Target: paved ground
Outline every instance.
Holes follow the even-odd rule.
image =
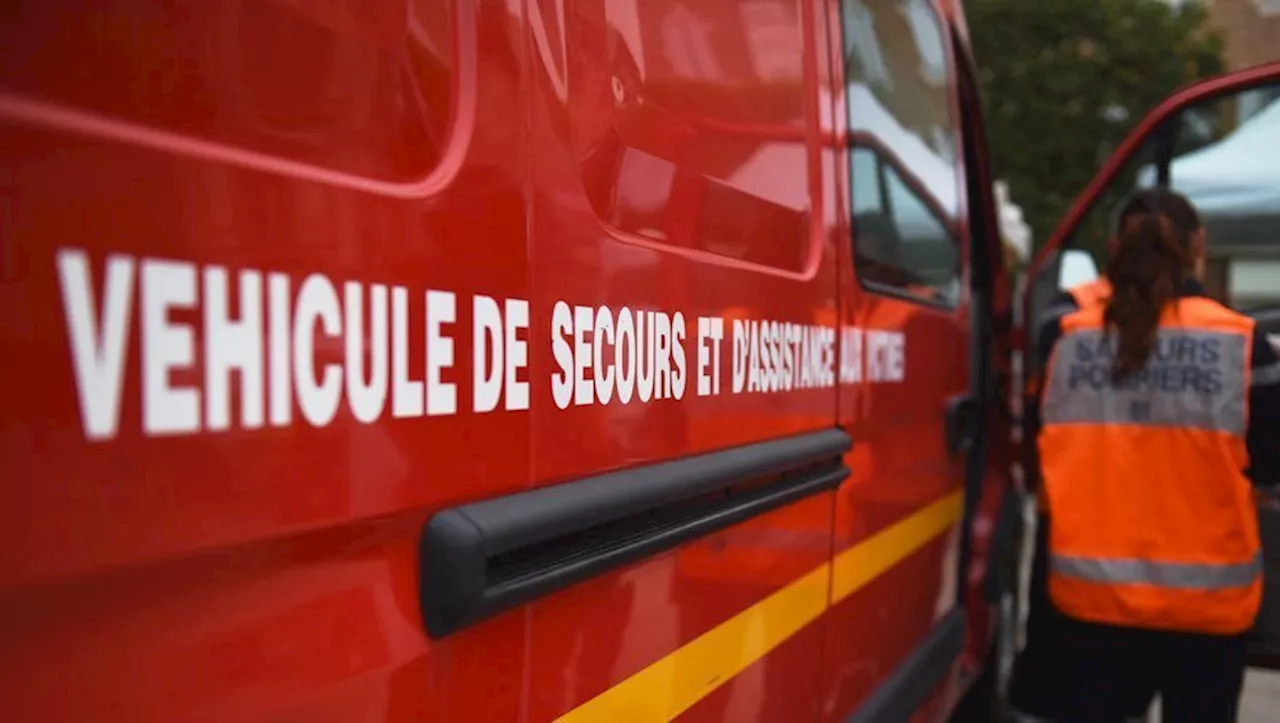
[[[1272,723],[1280,719],[1280,673],[1262,672],[1250,672],[1246,679],[1245,691],[1237,723]],[[1159,722],[1158,705],[1149,720]]]
[[[1251,673],[1247,679],[1239,723],[1270,723],[1280,719],[1280,673],[1271,673]]]

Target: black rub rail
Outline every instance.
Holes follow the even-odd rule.
[[[518,605],[819,492],[836,488],[850,473],[840,459],[852,444],[846,432],[831,429],[608,474],[442,510],[427,522],[420,540],[420,597],[426,629],[437,639]]]

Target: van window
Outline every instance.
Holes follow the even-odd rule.
[[[919,189],[919,181],[906,179],[890,160],[869,148],[855,146],[851,151],[851,175],[855,264],[861,280],[871,288],[908,294],[938,304],[955,305],[959,291],[959,248],[937,209]]]
[[[965,204],[957,144],[959,125],[951,100],[949,56],[941,21],[930,3],[924,0],[846,0],[842,7],[854,257],[859,279],[870,289],[949,306],[958,302],[962,257],[958,226]]]
[[[450,143],[457,100],[477,93],[456,64],[457,4],[431,0],[364,2],[359,5],[333,2],[238,2],[150,3],[107,3],[92,11],[76,4],[37,3],[41,10],[5,15],[6,42],[0,44],[0,88],[160,131],[178,133],[223,147],[387,182],[416,183],[436,170]],[[515,87],[485,90],[514,110]],[[88,62],[68,62],[69,58],[93,59]],[[21,39],[11,32],[21,26]]]
[[[567,132],[592,207],[603,223],[625,240],[691,251],[791,273],[803,272],[820,251],[813,232],[813,168],[819,151],[805,141],[813,108],[806,83],[805,20],[799,0],[742,0],[739,4],[657,0],[579,3],[568,22],[567,85]]]

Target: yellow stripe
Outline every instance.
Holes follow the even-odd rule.
[[[867,584],[910,554],[950,528],[962,514],[962,494],[956,491],[901,521],[837,555],[834,564],[832,588],[832,603],[838,602]]]
[[[588,721],[670,721],[823,613],[826,606],[830,565],[823,565],[685,645],[617,685],[558,719],[559,723],[582,723]]]
[[[671,721],[824,613],[830,598],[832,605],[856,591],[949,528],[959,517],[962,509],[960,492],[953,493],[836,556],[835,563],[822,565],[558,719],[558,723]]]

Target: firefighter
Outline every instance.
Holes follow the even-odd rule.
[[[1050,323],[1039,345],[1047,364],[1041,396],[1030,410],[1050,522],[1048,576],[1049,598],[1063,617],[1064,695],[1061,720],[1122,722],[1134,700],[1153,685],[1160,693],[1166,721],[1233,722],[1244,677],[1245,633],[1253,623],[1261,599],[1261,555],[1251,483],[1273,485],[1278,475],[1264,447],[1280,422],[1280,358],[1251,320],[1209,299],[1199,280],[1204,268],[1204,235],[1184,236],[1151,191],[1132,196],[1121,213],[1122,229],[1106,270],[1112,293]]]
[[[1011,693],[1011,703],[1016,711],[1028,719],[1053,717],[1059,706],[1063,679],[1058,639],[1061,621],[1048,600],[1047,567],[1048,520],[1043,510],[1044,496],[1040,495],[1041,510],[1036,530],[1025,646],[1017,662]],[[1189,249],[1206,245],[1205,233],[1195,207],[1182,195],[1162,188],[1139,191],[1120,210],[1117,227],[1122,227],[1137,214],[1153,208],[1171,221],[1180,242]],[[1111,285],[1104,275],[1093,281],[1080,284],[1062,292],[1051,301],[1041,325],[1051,324],[1064,315],[1095,304],[1104,303],[1110,295]],[[1130,692],[1130,700],[1126,705],[1129,720],[1144,719],[1154,697],[1154,685],[1140,686],[1135,683]],[[1109,241],[1109,250],[1114,252],[1118,239],[1118,230]],[[1040,369],[1048,359],[1040,359]]]

